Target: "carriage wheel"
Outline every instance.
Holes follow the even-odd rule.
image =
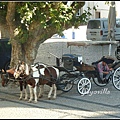
[[[82,95],[89,94],[89,93],[91,89],[91,85],[92,85],[90,80],[87,78],[83,78],[79,80],[77,84],[77,89],[78,93]]]
[[[113,80],[112,78],[113,86],[118,90],[120,90],[120,67],[119,67],[114,71],[113,76]]]
[[[70,78],[68,74],[63,74],[60,78],[60,79],[57,85],[57,88],[63,91],[63,92],[67,92],[71,90],[73,87],[74,82],[74,78]]]

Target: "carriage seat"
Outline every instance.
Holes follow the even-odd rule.
[[[95,65],[94,66],[96,71],[97,78],[98,76],[98,81],[101,82],[102,81],[100,77],[99,72],[97,65],[99,62],[95,62],[91,64]],[[106,78],[104,78],[106,82],[108,82],[110,77],[114,72],[114,70],[111,70],[113,71],[109,71],[111,72],[104,77]]]

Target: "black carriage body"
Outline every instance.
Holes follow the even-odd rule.
[[[9,44],[9,38],[3,38],[1,39],[0,40],[0,71],[1,73],[1,69],[5,69],[5,70],[9,68],[9,66],[11,58],[11,44]]]
[[[62,57],[63,66],[68,70],[73,70],[73,67],[76,66],[80,66],[80,65],[82,61],[82,56],[81,55],[71,54],[63,54]]]

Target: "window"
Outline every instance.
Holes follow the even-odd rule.
[[[108,20],[104,21],[103,22],[103,28],[107,28],[108,30]]]
[[[95,14],[96,18],[100,18],[101,17],[100,12],[95,12]]]
[[[94,29],[100,29],[101,27],[100,20],[90,20],[88,23],[88,24],[87,28]]]

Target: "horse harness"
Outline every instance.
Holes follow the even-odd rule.
[[[42,75],[40,71],[40,68],[37,68],[39,73],[39,77],[32,77],[34,78],[38,78],[42,80],[49,80],[47,81],[51,82],[55,84],[56,82],[56,78],[54,77],[53,76],[50,71],[48,67],[43,67],[48,70],[50,77],[51,78],[44,76],[46,75]]]

